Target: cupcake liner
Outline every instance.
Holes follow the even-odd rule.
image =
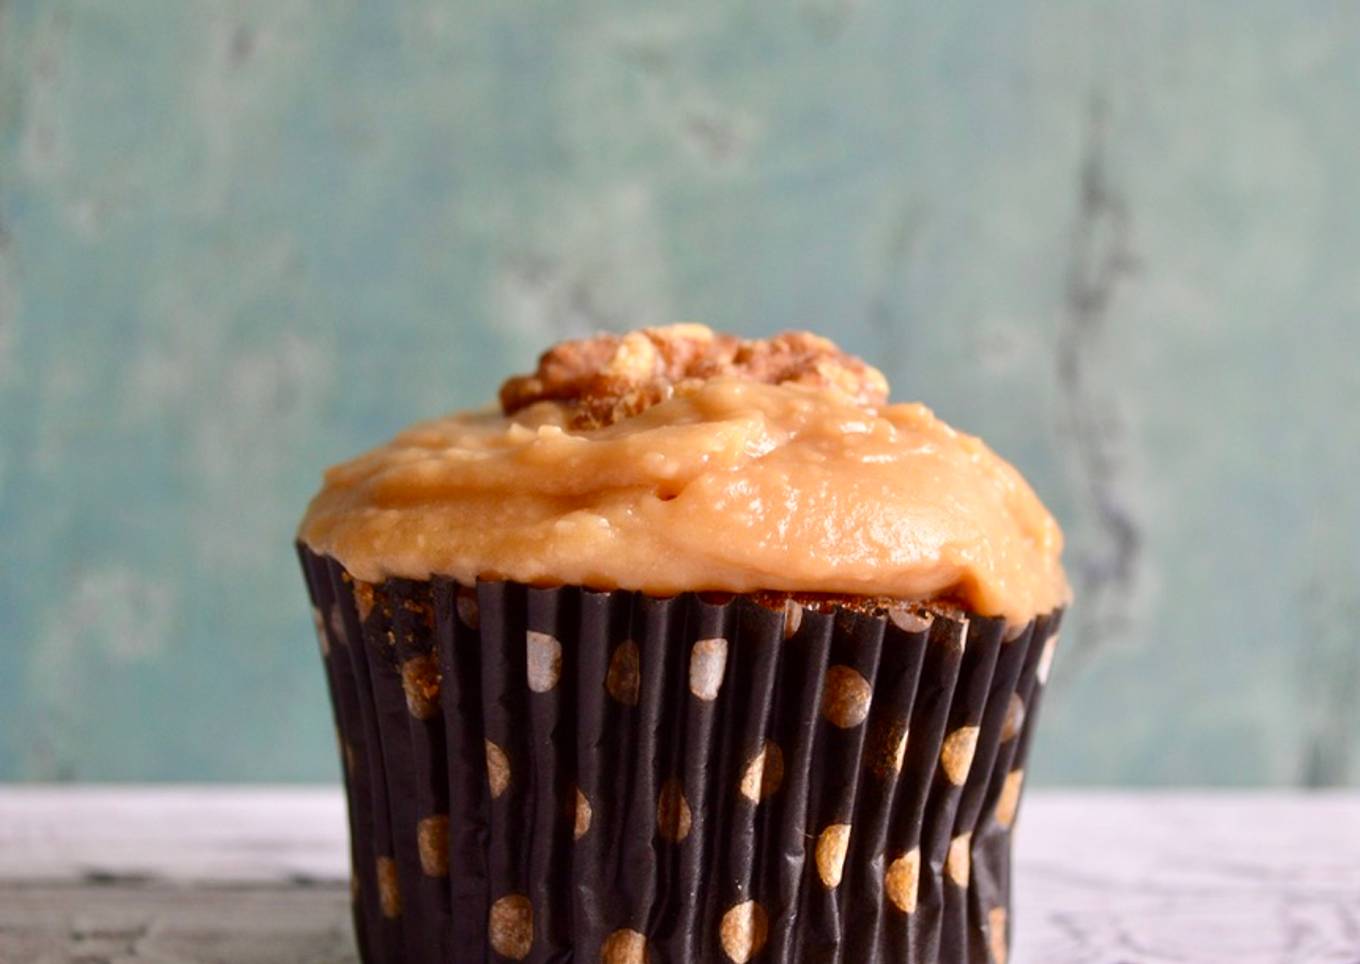
[[[358,582],[334,561],[301,548],[337,719],[352,829],[354,920],[363,959],[370,962],[556,961],[647,962],[1004,962],[1009,938],[1010,843],[1026,755],[1058,624],[1057,614],[1008,634],[1000,621],[902,608],[869,610],[810,598],[689,594],[670,597],[488,581],[465,587],[449,580]]]

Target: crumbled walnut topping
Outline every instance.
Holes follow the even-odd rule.
[[[622,335],[603,334],[587,339],[558,343],[542,355],[535,373],[508,378],[500,390],[501,407],[507,415],[540,401],[555,401],[572,407],[572,426],[580,428],[604,427],[672,397],[677,388],[721,376],[732,376],[770,384],[791,383],[834,390],[863,405],[878,406],[886,402],[889,387],[883,375],[875,368],[841,350],[829,340],[807,332],[788,332],[769,339],[748,340],[717,333],[702,325],[689,324],[639,330]]]

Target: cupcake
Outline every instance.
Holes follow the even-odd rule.
[[[1006,961],[1009,933],[1010,847],[1036,715],[1067,596],[1059,528],[1018,473],[978,440],[949,428],[920,404],[891,404],[880,372],[811,333],[748,341],[687,325],[561,343],[543,354],[535,372],[505,381],[497,407],[417,423],[383,446],[329,470],[300,527],[298,543],[333,701],[350,814],[355,928],[364,961],[855,962]]]

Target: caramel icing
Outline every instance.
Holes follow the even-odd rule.
[[[883,375],[816,336],[798,334],[746,343],[696,326],[678,326],[559,345],[544,356],[536,373],[507,381],[500,410],[460,413],[415,425],[381,447],[329,470],[301,525],[300,538],[314,550],[335,557],[358,579],[451,577],[468,584],[479,577],[669,594],[689,590],[810,592],[959,602],[975,612],[1021,622],[1065,604],[1069,593],[1061,565],[1062,532],[1021,476],[977,438],[953,430],[920,404],[887,404]]]

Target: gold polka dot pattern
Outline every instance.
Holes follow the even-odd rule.
[[[480,628],[480,616],[478,598],[474,587],[461,587],[456,591],[455,602],[455,611],[460,622],[469,629],[476,630]]]
[[[1036,670],[1036,677],[1041,686],[1047,684],[1059,640],[1059,636],[1056,632],[1046,638]]]
[[[784,778],[784,759],[782,751],[778,745],[771,741],[766,741],[759,753],[748,762],[744,770],[740,785],[740,793],[749,801],[756,803],[766,799],[779,790]]]
[[[574,839],[579,840],[589,832],[593,817],[593,811],[589,799],[578,787],[575,793],[575,803],[573,817],[573,833]]]
[[[971,867],[971,831],[953,838],[948,849],[945,866],[946,876],[960,887],[967,888],[969,883]]]
[[[486,763],[488,779],[491,797],[495,799],[503,795],[510,785],[511,773],[509,760],[504,750],[497,744],[488,740],[485,744]]]
[[[527,897],[516,893],[500,897],[491,907],[488,924],[488,938],[493,950],[502,957],[512,960],[522,960],[528,956],[532,948],[534,938],[532,905]]]
[[[418,852],[422,870],[427,877],[446,877],[449,872],[449,817],[445,814],[435,814],[422,819],[417,826],[417,836]]]
[[[1008,742],[1018,736],[1023,726],[1025,715],[1025,705],[1019,694],[1012,693],[1009,700],[1000,736],[1001,743]]]
[[[961,786],[965,783],[970,770],[975,753],[980,732],[978,726],[964,726],[953,731],[946,737],[941,751],[940,762],[946,777],[952,785]]]
[[[929,614],[916,611],[906,606],[895,606],[888,610],[889,620],[900,629],[907,633],[916,634],[922,633],[928,630],[933,620]]]
[[[763,907],[757,901],[749,900],[731,907],[723,916],[720,928],[720,939],[723,951],[733,964],[745,964],[762,950],[768,938],[768,917]]]
[[[1024,779],[1024,769],[1017,769],[1007,774],[995,806],[995,816],[997,821],[1002,827],[1010,829],[1014,823]]]
[[[526,670],[529,689],[536,693],[547,693],[556,687],[560,679],[562,667],[562,646],[557,638],[547,633],[530,630],[526,634]]]
[[[689,687],[692,694],[702,701],[711,702],[717,699],[725,674],[728,651],[728,642],[724,637],[698,640],[692,648],[689,671]]]
[[[622,929],[613,932],[607,937],[601,949],[600,964],[651,964],[651,956],[645,936],[636,930]]]
[[[659,796],[657,807],[657,823],[658,831],[662,838],[672,843],[680,843],[689,835],[692,824],[692,812],[683,792],[683,787],[678,779],[673,778],[666,781]]]
[[[823,717],[835,726],[842,729],[851,729],[863,723],[868,714],[872,693],[870,685],[863,675],[849,666],[835,665],[827,669],[821,708]]]
[[[815,858],[819,877],[826,888],[835,888],[841,883],[852,827],[848,824],[841,823],[831,825],[825,828],[818,837],[815,852]]]
[[[900,911],[909,914],[915,911],[918,897],[920,868],[920,848],[915,848],[896,858],[889,864],[885,878],[885,890],[890,901]]]
[[[314,591],[313,619],[331,687],[354,686],[337,701],[341,759],[351,798],[369,805],[351,895],[374,959],[399,959],[413,939],[438,941],[430,908],[487,922],[480,954],[506,962],[560,954],[611,964],[652,964],[685,952],[707,961],[792,964],[787,949],[837,945],[841,960],[916,960],[913,914],[937,912],[939,900],[968,902],[966,946],[1006,964],[1008,909],[1002,881],[1023,784],[1028,731],[1056,644],[1056,621],[1043,620],[1017,634],[985,619],[969,634],[955,615],[907,607],[844,616],[821,601],[700,595],[621,602],[584,594],[554,599],[550,587],[526,590],[489,579],[476,590],[442,582],[434,596],[409,579],[364,587],[332,577]],[[863,933],[838,926],[830,915],[878,901],[883,923]],[[654,919],[631,894],[677,909],[686,932]],[[600,908],[586,935],[573,933],[577,897]],[[648,853],[668,872],[648,877],[641,858]],[[710,895],[676,890],[675,873]],[[527,870],[548,867],[546,889]],[[485,792],[474,769],[484,752]],[[363,634],[352,632],[362,607]]]
[[[392,857],[380,856],[376,862],[376,874],[379,896],[379,905],[383,916],[389,919],[394,919],[400,916],[402,911],[402,901],[396,862]]]
[[[606,690],[614,700],[627,706],[637,706],[640,698],[641,680],[641,660],[640,651],[636,643],[631,640],[625,640],[616,647],[611,657],[605,681]]]
[[[909,724],[904,720],[882,719],[875,724],[865,752],[872,772],[881,779],[891,779],[901,772],[905,759],[909,735]]]
[[[989,909],[987,923],[989,948],[994,964],[1007,964],[1008,954],[1007,924],[1008,920],[1008,911],[1003,905]]]

